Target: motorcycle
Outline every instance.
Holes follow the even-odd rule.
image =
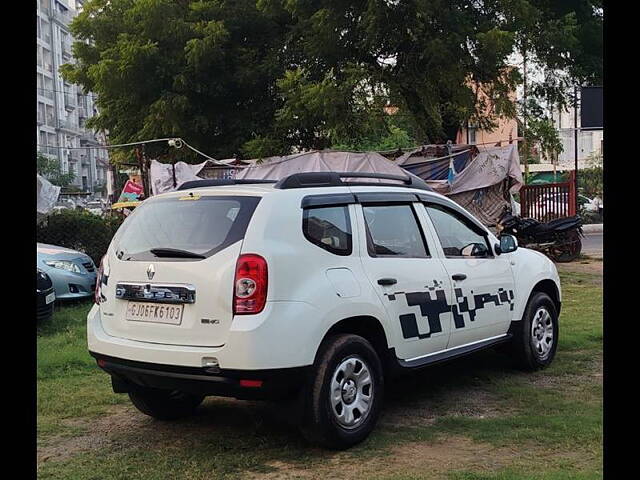
[[[570,262],[578,258],[581,252],[583,232],[581,218],[577,216],[556,219],[545,223],[540,222],[532,218],[522,218],[513,214],[508,206],[499,218],[496,224],[498,234],[504,233],[514,235],[517,239],[520,246],[540,251],[556,262]]]

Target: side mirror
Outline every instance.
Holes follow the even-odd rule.
[[[512,235],[504,234],[499,237],[500,243],[496,249],[496,253],[501,254],[506,253],[510,253],[517,250],[518,246],[517,239]]]

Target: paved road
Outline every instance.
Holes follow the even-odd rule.
[[[582,253],[586,255],[595,256],[603,256],[603,233],[586,233],[582,241]]]

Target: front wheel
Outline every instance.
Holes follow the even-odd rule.
[[[129,392],[130,400],[137,409],[145,414],[160,420],[172,420],[182,418],[191,415],[204,399],[204,396],[196,395],[184,392],[159,389],[145,388],[138,388]]]
[[[321,346],[312,377],[302,393],[303,411],[302,433],[310,441],[332,449],[344,449],[363,441],[375,427],[383,401],[384,382],[381,362],[371,344],[365,339],[356,335],[342,334],[328,338]]]
[[[537,370],[545,368],[551,363],[556,353],[559,331],[557,310],[554,303],[546,293],[534,291],[525,310],[522,320],[514,324],[512,341],[510,345],[510,352],[519,367],[525,370]]]

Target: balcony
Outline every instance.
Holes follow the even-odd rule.
[[[57,128],[59,129],[63,129],[74,133],[77,133],[78,127],[76,124],[68,120],[60,120],[59,119]]]
[[[95,133],[89,130],[85,130],[81,132],[80,137],[80,141],[95,144],[99,143],[98,142],[95,136]]]

